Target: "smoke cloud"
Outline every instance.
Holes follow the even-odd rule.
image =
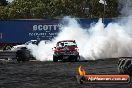
[[[121,10],[121,15],[124,16],[131,16],[132,14],[132,0],[118,0],[118,5]]]
[[[121,11],[122,15],[128,16],[126,17],[121,19],[116,22],[109,23],[108,25],[104,25],[102,22],[102,19],[99,19],[99,21],[93,25],[86,29],[81,28],[81,27],[75,18],[67,17],[66,17],[62,20],[65,21],[68,23],[67,25],[62,27],[61,30],[62,30],[55,39],[54,39],[50,42],[46,44],[45,45],[45,41],[41,41],[38,46],[34,45],[29,45],[28,48],[31,49],[32,53],[36,58],[37,59],[41,61],[51,61],[52,59],[53,52],[52,49],[55,45],[57,41],[64,40],[76,40],[77,44],[79,48],[80,55],[86,60],[93,60],[109,58],[124,57],[132,57],[132,45],[131,47],[132,41],[132,31],[131,27],[132,23],[131,10],[132,2],[131,0],[127,0],[128,1],[124,6],[123,2],[124,3],[123,1],[127,1],[126,0],[118,0],[121,5],[123,5],[123,9]],[[126,5],[129,2],[130,5],[127,5],[127,9],[126,10]],[[90,25],[89,23],[88,25]]]

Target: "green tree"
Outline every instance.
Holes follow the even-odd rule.
[[[5,0],[0,0],[0,6],[4,6],[8,5],[8,2]]]
[[[8,7],[0,6],[0,18],[1,20],[8,19]]]
[[[101,4],[100,5],[99,0],[14,0],[14,1],[5,6],[0,6],[0,19],[34,19],[44,19],[48,18],[48,19],[64,17],[65,16],[70,16],[82,18],[96,18],[103,17],[104,13],[103,12],[104,8],[103,4]],[[106,0],[107,4],[105,10],[105,17],[115,17],[119,15],[117,0]]]
[[[0,19],[7,19],[8,17],[8,13],[7,15],[8,11],[8,6],[7,8],[8,2],[5,0],[0,0]]]

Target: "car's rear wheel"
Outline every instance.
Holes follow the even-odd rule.
[[[55,56],[53,56],[53,62],[58,62],[58,58]]]
[[[78,56],[75,56],[75,62],[79,61],[80,57],[81,56],[76,55]]]

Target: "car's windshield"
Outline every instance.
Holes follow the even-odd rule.
[[[77,44],[76,43],[71,41],[72,42],[67,41],[65,42],[59,42],[58,41],[57,46],[61,47],[70,46],[77,46]]]

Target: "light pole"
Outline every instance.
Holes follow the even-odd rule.
[[[85,8],[85,13],[88,17],[89,13],[89,8]]]
[[[107,5],[106,1],[105,0],[101,0],[98,2],[104,5],[103,8],[103,17],[102,20],[103,18],[103,22],[104,24],[105,12],[105,5]]]
[[[126,7],[126,11],[128,8],[128,0],[126,0],[126,6],[125,4]]]
[[[87,17],[89,14],[89,8],[86,3],[86,1],[84,1],[82,2],[83,10]]]
[[[104,1],[104,6],[103,17],[103,22],[104,24],[105,12],[105,0]]]

